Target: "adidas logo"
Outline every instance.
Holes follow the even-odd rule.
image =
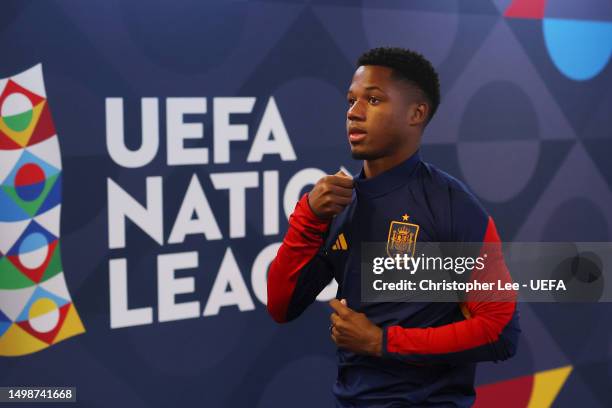
[[[348,249],[348,247],[347,242],[343,233],[340,233],[336,240],[335,244],[333,245],[331,249],[334,250],[340,250],[344,251]]]

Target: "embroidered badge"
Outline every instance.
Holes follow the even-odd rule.
[[[402,221],[391,221],[389,229],[387,244],[387,253],[391,258],[397,254],[406,254],[413,256],[415,251],[417,238],[419,230],[419,225],[407,222],[409,217],[406,213],[402,217]]]

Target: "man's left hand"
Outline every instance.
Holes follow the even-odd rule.
[[[342,302],[337,299],[332,299],[329,303],[335,312],[331,314],[330,319],[332,324],[331,337],[338,347],[344,348],[360,354],[365,354],[378,356],[382,356],[382,329],[372,323],[364,313],[359,313],[349,308],[344,300]]]

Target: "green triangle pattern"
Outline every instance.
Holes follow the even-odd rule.
[[[14,187],[7,185],[1,186],[9,197],[30,216],[34,217],[48,195],[61,173],[57,174],[46,179],[44,188],[39,197],[32,201],[24,201],[18,196]]]
[[[36,284],[23,274],[11,263],[7,257],[2,257],[0,260],[0,289],[19,289],[29,287]]]

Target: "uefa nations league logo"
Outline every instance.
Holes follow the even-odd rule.
[[[0,356],[17,356],[35,352],[85,331],[66,285],[62,266],[60,245],[61,185],[61,161],[60,148],[47,101],[42,72],[41,64],[10,78],[0,79]]]

